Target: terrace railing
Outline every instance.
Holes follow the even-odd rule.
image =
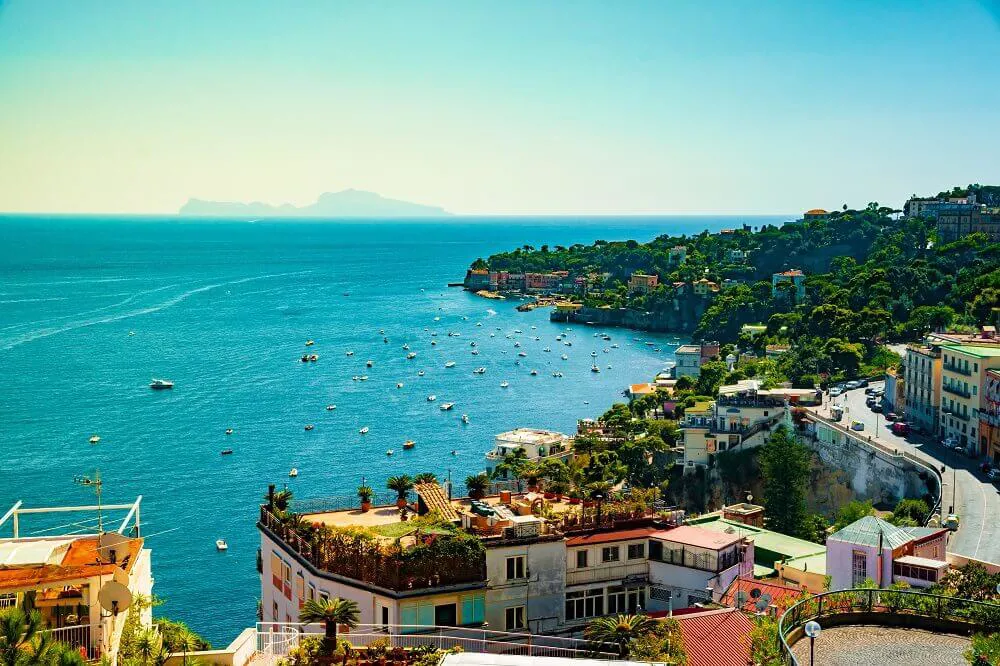
[[[857,624],[886,624],[910,626],[934,630],[933,625],[927,620],[966,626],[970,630],[980,630],[992,633],[1000,629],[1000,604],[906,590],[864,589],[851,589],[822,593],[803,600],[788,609],[779,619],[778,638],[785,662],[794,666],[799,664],[791,648],[801,636],[801,629],[808,621],[815,620],[822,624],[822,618],[854,615],[858,617]]]
[[[493,631],[479,628],[414,625],[379,624],[375,625],[361,625],[349,631],[338,631],[338,639],[346,640],[355,648],[365,649],[376,640],[382,644],[388,638],[389,648],[415,648],[428,647],[442,650],[459,647],[466,651],[534,657],[538,656],[578,658],[618,659],[618,655],[612,646],[598,645],[586,640],[536,634]],[[283,659],[305,639],[323,636],[323,626],[319,624],[279,623],[257,623],[258,653],[276,659]]]
[[[69,626],[60,628],[43,630],[41,633],[50,634],[53,639],[67,644],[74,649],[79,650],[84,659],[88,661],[96,661],[100,656],[97,646],[92,642],[92,633],[90,624],[85,625]]]

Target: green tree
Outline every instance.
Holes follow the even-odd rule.
[[[764,485],[764,502],[769,520],[770,529],[793,536],[808,536],[806,495],[811,466],[811,455],[808,449],[794,438],[784,426],[779,426],[761,449],[760,462]]]
[[[715,396],[725,377],[728,371],[727,364],[723,361],[708,361],[701,366],[699,376],[697,380],[696,390],[699,395]]]
[[[300,621],[307,623],[319,622],[324,624],[324,637],[323,646],[325,654],[331,654],[337,647],[337,627],[341,625],[351,629],[357,627],[359,622],[359,608],[357,603],[350,600],[338,598],[330,599],[312,599],[305,602],[299,614]]]
[[[897,525],[915,526],[921,524],[930,512],[930,508],[925,500],[919,499],[903,499],[898,503],[893,512],[891,522]]]
[[[408,500],[408,492],[413,489],[414,485],[413,479],[409,475],[403,475],[388,477],[386,485],[387,489],[396,491],[398,500],[404,502]]]
[[[963,655],[968,662],[974,666],[995,666],[1000,663],[1000,633],[986,634],[978,633],[973,635],[970,647],[965,651]]]
[[[469,497],[473,499],[481,499],[485,496],[490,484],[490,478],[484,473],[468,476],[465,480],[465,484]]]
[[[839,530],[849,525],[866,516],[875,515],[874,507],[870,501],[861,501],[855,500],[841,506],[836,515],[834,526],[834,530]]]
[[[421,472],[423,473],[416,474],[413,479],[414,484],[437,483],[437,478],[435,474],[430,472]]]
[[[632,643],[652,630],[654,620],[644,615],[617,615],[598,618],[590,622],[584,631],[586,639],[600,645],[613,645],[617,647],[620,656],[623,660],[628,657]]]

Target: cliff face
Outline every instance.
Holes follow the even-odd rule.
[[[575,312],[566,314],[553,310],[549,317],[553,321],[559,321],[606,326],[615,326],[659,332],[689,333],[695,329],[710,300],[699,296],[686,296],[674,300],[674,307],[664,312],[643,312],[626,308],[615,309],[583,307]]]

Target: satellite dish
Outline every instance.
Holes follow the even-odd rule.
[[[760,596],[755,605],[755,609],[759,612],[765,612],[770,605],[771,601],[771,595],[765,593]]]
[[[750,596],[755,600],[761,597],[762,591],[758,588],[753,588],[750,593]]]
[[[98,542],[98,555],[102,562],[118,563],[122,558],[120,555],[125,555],[128,551],[127,545],[132,539],[116,532],[106,532],[99,535]]]
[[[129,608],[133,600],[133,595],[127,586],[115,581],[110,581],[101,588],[98,595],[98,600],[102,608],[110,612],[115,615]]]

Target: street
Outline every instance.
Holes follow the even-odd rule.
[[[944,484],[941,510],[942,520],[950,511],[960,516],[960,528],[950,537],[948,551],[978,559],[1000,564],[1000,531],[996,517],[1000,515],[1000,492],[978,467],[981,461],[951,450],[925,436],[914,434],[906,438],[894,434],[883,414],[876,413],[866,406],[864,389],[858,388],[829,400],[844,407],[843,425],[849,428],[853,420],[864,422],[863,434],[873,436],[880,443],[890,448],[910,452],[938,469],[946,468],[942,475]],[[871,387],[882,388],[882,382],[872,382]]]

